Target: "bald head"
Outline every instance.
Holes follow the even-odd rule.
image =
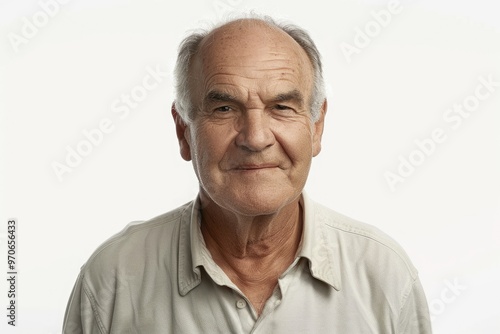
[[[319,54],[313,42],[305,31],[295,26],[278,24],[269,18],[246,18],[228,22],[209,31],[205,31],[188,36],[181,44],[175,73],[176,77],[176,107],[183,120],[189,123],[195,115],[202,101],[201,91],[205,91],[215,73],[238,67],[241,75],[252,75],[244,69],[250,70],[256,66],[260,66],[263,71],[272,68],[280,62],[292,71],[283,72],[281,80],[286,81],[290,72],[294,72],[306,81],[310,87],[308,96],[304,97],[309,106],[312,119],[316,119],[325,97],[320,58]],[[276,72],[268,74],[276,76]]]
[[[191,93],[191,100],[195,108],[203,109],[203,103],[209,93],[223,86],[236,95],[239,87],[234,86],[242,85],[248,88],[250,92],[255,91],[264,84],[270,81],[276,82],[276,85],[289,86],[295,81],[301,81],[305,86],[306,95],[302,97],[303,103],[309,105],[312,97],[313,78],[314,74],[313,67],[306,53],[295,40],[283,31],[260,20],[246,19],[232,22],[222,26],[209,33],[201,42],[198,51],[191,60],[189,85]],[[261,81],[249,81],[257,77],[262,77]],[[236,80],[242,79],[237,85]],[[290,91],[295,89],[290,87]]]
[[[227,23],[216,28],[209,32],[201,41],[199,51],[202,52],[204,47],[217,42],[222,46],[226,46],[230,47],[238,43],[240,46],[247,47],[252,43],[255,45],[266,43],[274,43],[278,44],[282,43],[294,45],[299,52],[304,54],[307,57],[306,53],[292,37],[281,28],[269,22],[258,19],[239,19]]]

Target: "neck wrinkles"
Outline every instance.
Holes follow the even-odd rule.
[[[272,257],[294,257],[298,247],[302,233],[302,210],[298,199],[284,207],[277,213],[270,215],[251,217],[238,215],[220,208],[213,202],[203,207],[202,214],[201,230],[207,247],[214,257],[214,252],[219,254],[226,258],[257,260]]]

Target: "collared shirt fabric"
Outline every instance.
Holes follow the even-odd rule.
[[[163,333],[187,334],[200,333],[251,333],[282,334],[286,333],[391,334],[431,334],[430,319],[426,299],[415,269],[406,255],[397,243],[374,227],[350,219],[312,201],[304,193],[301,198],[304,215],[303,233],[296,259],[280,277],[272,295],[267,301],[259,317],[250,302],[214,261],[205,245],[200,228],[199,199],[147,222],[133,223],[101,245],[82,268],[69,301],[64,320],[63,333],[107,334],[142,333],[148,334]]]

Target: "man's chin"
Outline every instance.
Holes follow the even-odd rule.
[[[277,214],[281,210],[299,199],[300,193],[298,195],[291,193],[281,193],[275,190],[271,191],[248,191],[236,194],[234,193],[229,194],[212,199],[217,206],[221,207],[221,208],[242,216],[261,216]]]

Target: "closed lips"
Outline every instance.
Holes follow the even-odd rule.
[[[279,166],[275,164],[265,164],[263,165],[241,165],[234,168],[236,170],[251,170],[260,169],[275,168]]]

